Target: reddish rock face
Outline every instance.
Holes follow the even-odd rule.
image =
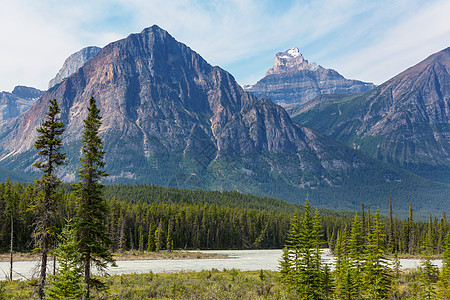
[[[315,63],[310,63],[304,59],[298,48],[294,48],[283,52],[276,53],[274,67],[268,70],[266,76],[253,85],[243,87],[260,98],[267,98],[280,105],[287,107],[304,103],[322,94],[355,94],[369,91],[375,87],[372,83],[368,83],[355,80],[350,80],[345,78],[333,69],[326,69]]]

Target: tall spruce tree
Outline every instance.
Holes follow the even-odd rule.
[[[103,283],[91,276],[91,266],[96,267],[98,271],[105,272],[107,264],[115,264],[110,250],[111,240],[105,222],[107,215],[106,203],[102,196],[103,185],[101,183],[102,178],[106,177],[107,173],[103,170],[105,166],[102,142],[99,136],[99,129],[101,125],[101,120],[100,111],[96,105],[95,99],[92,96],[89,101],[88,112],[87,118],[84,121],[84,130],[82,144],[82,155],[81,159],[82,164],[79,170],[79,176],[80,182],[74,185],[74,189],[79,201],[78,206],[77,213],[74,219],[74,231],[77,239],[79,250],[80,260],[84,268],[84,281],[86,285],[85,299],[90,298],[90,291],[92,287],[98,288],[103,287]]]
[[[387,298],[392,286],[392,277],[389,260],[385,256],[385,243],[384,245],[385,237],[384,226],[380,219],[379,209],[377,209],[368,237],[368,241],[366,249],[366,254],[363,271],[364,271],[363,279],[365,287],[365,294],[371,299],[385,299]]]
[[[317,210],[314,216],[312,216],[308,197],[306,200],[303,218],[300,220],[296,213],[291,220],[291,229],[289,230],[285,248],[282,259],[280,261],[280,269],[284,282],[291,291],[295,291],[300,299],[321,299],[323,290],[328,291],[331,284],[328,279],[329,276],[323,272],[323,263],[320,255],[321,227],[321,222]],[[324,280],[326,276],[328,280]]]
[[[442,299],[450,299],[450,234],[449,232],[446,236],[446,237],[444,242],[442,256],[443,254],[442,269],[439,277],[438,288],[438,294],[441,300]]]
[[[64,131],[64,125],[60,120],[59,116],[60,110],[56,99],[49,100],[49,110],[47,114],[46,119],[36,131],[40,134],[34,146],[38,151],[38,155],[42,158],[37,162],[33,166],[41,170],[43,175],[35,182],[39,193],[32,204],[31,209],[36,216],[34,226],[34,236],[38,250],[40,250],[41,254],[38,290],[39,299],[44,299],[44,289],[46,282],[47,259],[50,246],[51,238],[56,234],[55,220],[57,201],[57,195],[56,190],[60,183],[60,179],[55,175],[57,167],[62,165],[66,162],[65,158],[65,154],[61,153],[62,145],[62,140],[60,137]]]

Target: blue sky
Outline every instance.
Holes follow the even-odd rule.
[[[0,90],[11,91],[15,85],[21,84],[46,89],[48,82],[57,72],[66,58],[71,54],[86,46],[94,45],[102,47],[111,42],[155,24],[165,29],[178,40],[188,45],[213,65],[218,65],[233,74],[240,84],[251,84],[261,78],[272,65],[275,53],[297,46],[306,59],[328,68],[332,68],[349,78],[364,80],[379,84],[434,53],[450,46],[450,0],[403,0],[399,1],[387,0],[370,1],[362,0],[298,1],[282,0],[110,0],[3,0],[1,6],[2,10],[0,48]]]

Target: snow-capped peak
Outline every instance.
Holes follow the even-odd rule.
[[[303,60],[303,56],[302,55],[297,47],[295,47],[283,52],[281,52],[277,53],[277,57],[281,58],[282,59],[298,59]]]
[[[298,51],[300,50],[296,47],[293,48],[288,50],[287,53],[292,56],[295,57],[299,56],[302,54]]]

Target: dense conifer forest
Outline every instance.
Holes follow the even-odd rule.
[[[175,249],[250,249],[283,248],[291,218],[295,211],[303,213],[303,206],[297,205],[274,199],[231,192],[214,192],[185,190],[143,185],[107,185],[105,189],[105,201],[107,212],[106,225],[113,241],[112,246],[113,251],[156,249],[156,243],[159,249],[166,249],[168,244]],[[29,208],[37,193],[36,187],[32,184],[13,183],[8,181],[0,184],[0,214],[3,220],[0,224],[0,248],[4,253],[10,249],[11,224],[13,223],[13,251],[29,251],[35,247],[32,237],[32,225],[35,217]],[[389,246],[387,251],[420,255],[428,242],[434,254],[441,254],[443,247],[443,242],[450,227],[444,212],[441,216],[430,216],[429,222],[415,221],[412,206],[410,216],[402,220],[392,216],[380,216],[383,221],[384,243]],[[321,246],[334,249],[339,235],[350,228],[356,213],[361,220],[362,226],[367,231],[373,219],[376,208],[365,208],[359,212],[337,212],[321,210],[323,235]],[[66,220],[74,217],[76,210],[76,198],[69,185],[60,188],[57,194],[60,200],[57,205],[56,222],[59,231],[65,224]]]

